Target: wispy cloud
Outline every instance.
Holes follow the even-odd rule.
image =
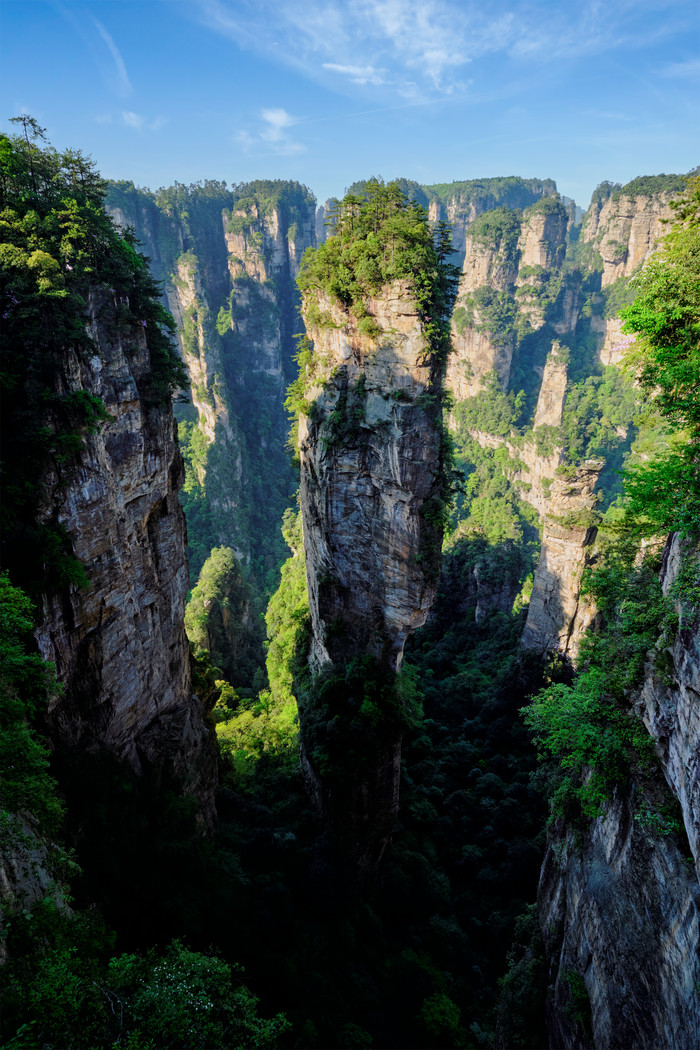
[[[363,85],[368,83],[377,86],[385,83],[383,74],[384,70],[378,70],[370,65],[363,66],[353,65],[344,65],[336,63],[324,62],[322,65],[324,69],[346,76],[354,83]]]
[[[550,0],[493,0],[488,6],[473,0],[308,0],[302,5],[296,0],[260,0],[250,5],[230,0],[193,0],[192,8],[210,29],[233,40],[241,49],[262,51],[270,58],[336,90],[381,89],[409,98],[452,94],[465,89],[465,68],[491,55],[532,65],[595,55],[621,48],[628,50],[648,46],[679,29],[681,14],[673,0],[619,0],[613,5],[597,0],[581,0],[580,4],[555,6]],[[678,71],[669,75],[695,76],[693,63],[678,63]]]
[[[130,111],[121,111],[121,122],[127,127],[131,128],[140,132],[145,131],[155,132],[167,123],[167,118],[161,117],[160,116],[150,120],[140,114]]]
[[[304,0],[258,0],[246,5],[237,0],[193,0],[191,9],[214,31],[233,40],[242,49],[264,52],[268,57],[336,90],[351,92],[378,89],[408,98],[450,95],[465,90],[465,69],[492,55],[518,64],[520,68],[608,53],[619,49],[632,50],[648,47],[682,29],[686,0],[616,0],[615,5],[597,0],[584,0],[572,5],[556,5],[550,0],[493,0],[488,6],[475,0]],[[667,75],[695,76],[695,63],[677,63],[677,70]]]
[[[118,94],[125,97],[133,93],[133,88],[130,82],[122,56],[115,43],[113,38],[102,23],[98,19],[91,16],[92,21],[100,36],[106,45],[113,60],[116,77],[115,82]]]
[[[82,6],[60,0],[53,0],[55,8],[81,38],[85,47],[97,66],[103,79],[111,91],[122,99],[133,94],[134,90],[129,77],[123,57],[112,35],[100,20],[86,13]]]
[[[300,122],[283,108],[263,108],[260,112],[258,121],[254,129],[242,129],[235,135],[235,140],[242,149],[247,153],[260,150],[282,156],[288,156],[306,151],[305,146],[292,138],[289,129]]]
[[[695,58],[684,61],[671,63],[661,71],[662,75],[666,77],[689,79],[696,79],[700,78],[700,59]]]

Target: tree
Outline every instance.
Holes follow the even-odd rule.
[[[675,205],[676,219],[660,252],[649,261],[636,282],[638,293],[632,304],[621,311],[625,332],[636,334],[636,341],[628,356],[628,364],[635,372],[642,390],[661,415],[669,434],[670,450],[630,470],[626,473],[626,487],[631,515],[639,517],[641,530],[648,534],[675,530],[694,535],[700,534],[700,176],[689,180],[686,193]]]

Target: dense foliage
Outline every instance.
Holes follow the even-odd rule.
[[[197,650],[207,650],[213,663],[220,668],[225,679],[247,689],[254,688],[255,676],[262,662],[262,640],[255,616],[251,589],[245,578],[234,552],[227,547],[215,547],[205,562],[189,599],[185,614],[185,627],[190,641]]]
[[[444,203],[457,201],[461,205],[476,204],[481,212],[502,206],[513,209],[524,208],[533,203],[542,196],[556,193],[556,185],[553,180],[524,179],[520,177],[510,176],[430,185],[425,187],[428,193]]]
[[[426,210],[407,197],[396,182],[385,185],[377,179],[366,184],[362,195],[347,195],[339,205],[337,214],[331,216],[333,235],[315,250],[305,254],[297,282],[304,295],[320,290],[358,318],[360,330],[369,335],[377,334],[377,325],[367,309],[366,300],[394,281],[405,280],[418,305],[426,336],[432,352],[444,358],[449,351],[449,336],[446,328],[459,274],[447,261],[451,248],[447,227],[440,227],[435,236],[428,223]]]
[[[659,671],[664,674],[663,656],[683,623],[696,622],[700,613],[697,580],[697,544],[700,515],[700,413],[698,395],[700,387],[700,180],[695,179],[676,206],[677,220],[661,251],[648,262],[635,284],[638,297],[622,311],[628,329],[638,334],[637,342],[628,355],[629,366],[637,372],[641,386],[676,439],[673,444],[655,444],[652,458],[625,471],[625,501],[607,515],[613,534],[601,546],[596,567],[589,573],[586,585],[599,610],[597,631],[586,639],[580,656],[580,670],[572,684],[542,690],[524,713],[542,753],[550,753],[558,762],[562,777],[554,798],[554,812],[567,817],[595,817],[603,811],[615,786],[629,786],[632,777],[642,781],[657,772],[652,740],[630,705],[652,651]],[[659,576],[660,536],[672,529],[686,534],[685,566],[668,597],[662,594]],[[663,808],[652,817],[658,833],[681,830],[677,818]],[[639,552],[640,536],[653,537]],[[680,624],[671,599],[681,604]]]
[[[0,452],[3,483],[2,520],[3,563],[12,566],[14,580],[31,589],[48,581],[59,587],[70,581],[85,582],[58,522],[38,517],[42,478],[51,470],[61,482],[71,473],[86,437],[108,417],[102,401],[83,389],[72,389],[62,380],[69,354],[85,363],[98,350],[88,331],[88,299],[106,329],[139,352],[144,337],[150,357],[150,372],[144,377],[141,395],[145,405],[170,400],[172,392],[186,384],[184,370],[172,342],[173,322],[162,306],[157,287],[129,235],[120,235],[102,208],[106,187],[89,160],[70,149],[62,153],[40,143],[44,133],[30,117],[21,118],[23,136],[0,136],[0,312],[2,316],[4,349],[1,366],[3,439]]]
[[[660,252],[649,261],[635,283],[637,294],[633,303],[622,311],[626,331],[636,334],[636,340],[628,355],[628,361],[649,401],[654,405],[674,439],[674,448],[627,472],[627,488],[631,513],[648,534],[675,529],[697,536],[700,526],[700,176],[691,180],[686,194],[676,205],[676,221]]]

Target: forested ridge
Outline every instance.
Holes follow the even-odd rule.
[[[309,685],[309,608],[300,515],[291,493],[289,462],[272,442],[290,420],[272,420],[266,380],[246,394],[241,321],[232,292],[214,324],[198,298],[180,324],[192,358],[216,339],[226,373],[191,393],[196,404],[224,405],[245,437],[238,469],[252,471],[239,504],[208,505],[206,474],[223,487],[230,464],[211,469],[221,451],[192,405],[178,408],[186,472],[183,496],[195,569],[184,623],[191,643],[193,682],[219,746],[216,828],[203,830],[196,801],[175,777],[137,774],[116,758],[55,745],[46,715],[62,688],[32,636],[43,614],[42,595],[91,586],[60,523],[42,513],[42,486],[48,473],[66,488],[74,481],[85,439],[103,424],[108,408],[92,395],[78,396],[60,380],[68,351],[87,361],[101,353],[87,326],[91,303],[115,299],[123,339],[145,339],[152,366],[137,394],[144,404],[162,406],[190,385],[173,340],[175,327],[132,233],[118,230],[103,210],[106,187],[85,157],[53,150],[29,117],[18,135],[0,137],[0,297],[3,319],[3,548],[0,701],[3,872],[23,850],[46,876],[28,905],[19,894],[2,897],[2,1043],[9,1048],[438,1047],[544,1047],[547,966],[534,903],[545,841],[564,825],[582,838],[620,790],[646,791],[645,826],[689,851],[682,817],[634,699],[651,661],[663,675],[674,641],[697,632],[700,602],[697,560],[700,503],[700,179],[602,186],[595,206],[622,194],[677,193],[664,244],[636,277],[601,288],[602,257],[592,241],[584,242],[549,181],[507,179],[429,187],[373,180],[353,186],[331,220],[328,239],[305,255],[298,274],[301,293],[320,295],[315,324],[332,329],[326,299],[352,315],[368,341],[379,333],[372,300],[394,281],[409,285],[431,356],[443,367],[450,351],[450,326],[514,348],[508,382],[492,370],[476,395],[430,402],[441,436],[441,489],[430,519],[444,536],[436,598],[429,619],[408,642],[400,677],[386,681],[359,659],[314,686],[320,760],[344,778],[363,762],[362,745],[400,708],[402,744],[399,818],[378,874],[359,889],[308,796],[299,763],[298,693]],[[598,611],[576,657],[521,648],[544,527],[522,459],[562,452],[558,474],[541,481],[543,496],[596,458],[605,463],[591,520],[599,535],[583,576],[583,594]],[[309,191],[280,181],[228,188],[216,183],[152,194],[167,232],[160,270],[176,272],[184,251],[166,217],[178,213],[203,258],[211,217],[267,261],[266,277],[250,291],[253,319],[291,311],[275,331],[286,341],[296,306],[286,270],[274,272],[266,217],[284,215],[285,237],[294,240]],[[503,285],[460,292],[446,223],[429,226],[426,205],[458,197],[465,207],[488,196],[488,206],[467,231],[473,245],[489,247],[504,266],[517,265],[528,223],[563,222],[568,240],[551,266],[529,266]],[[568,384],[559,424],[535,424],[539,382],[555,337]],[[629,351],[622,367],[600,365],[590,319],[620,310]],[[313,349],[300,338],[295,376],[285,362],[291,414],[313,416]],[[365,420],[359,394],[351,390],[326,430],[326,446],[355,441]],[[684,558],[670,591],[658,583],[667,534],[678,533]],[[575,287],[583,305],[573,330],[558,332],[567,292]],[[571,972],[571,1013],[590,1011],[582,975]],[[233,262],[237,292],[251,285],[248,255]],[[334,738],[334,719],[358,701],[351,730]],[[133,198],[133,185],[110,190],[111,205]],[[251,530],[249,558],[235,547],[246,528]],[[276,300],[259,290],[272,281]]]

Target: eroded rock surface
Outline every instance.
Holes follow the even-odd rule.
[[[643,797],[635,790],[630,797],[617,796],[603,818],[598,818],[582,837],[575,832],[555,834],[547,850],[541,876],[539,892],[540,921],[549,969],[548,1030],[552,1050],[584,1050],[592,1047],[643,1050],[693,1050],[700,1042],[700,1002],[697,992],[700,970],[698,951],[700,928],[700,893],[695,873],[688,870],[682,846],[673,836],[659,836],[644,825],[646,809]]]
[[[602,465],[602,461],[588,461],[576,469],[572,478],[555,477],[552,484],[544,526],[540,561],[535,576],[528,615],[522,638],[522,647],[544,653],[549,650],[556,650],[572,658],[576,655],[583,635],[595,616],[595,607],[580,595],[581,576],[588,560],[597,531],[593,521],[593,510],[597,502],[594,490]]]
[[[37,639],[43,658],[53,661],[65,691],[54,699],[49,714],[53,734],[65,745],[83,750],[109,749],[138,773],[156,767],[182,779],[185,789],[198,797],[204,821],[213,821],[216,778],[215,746],[201,704],[192,691],[188,646],[183,623],[187,587],[186,528],[178,497],[183,472],[170,402],[155,404],[149,394],[150,360],[143,331],[122,332],[112,323],[118,304],[102,296],[90,299],[89,328],[96,345],[95,356],[86,362],[67,350],[63,375],[64,391],[83,390],[102,399],[111,418],[86,439],[84,449],[68,481],[53,474],[45,478],[42,514],[63,526],[90,582],[87,588],[71,586],[68,593],[46,595]]]
[[[429,505],[440,493],[440,433],[431,410],[440,379],[430,358],[416,307],[407,287],[399,282],[370,304],[382,333],[372,337],[360,334],[354,322],[328,301],[322,304],[339,327],[308,327],[314,343],[315,376],[306,396],[313,409],[300,419],[299,438],[303,524],[313,633],[313,658],[316,666],[371,653],[386,669],[399,670],[406,636],[424,623],[436,586],[436,554],[440,541],[437,527],[430,522]]]
[[[440,387],[443,368],[432,359],[414,299],[406,282],[396,282],[368,304],[380,334],[362,335],[354,318],[322,296],[317,303],[336,327],[315,325],[307,315],[307,329],[314,345],[305,399],[311,408],[300,417],[301,505],[311,620],[311,665],[316,676],[348,667],[355,660],[370,659],[369,675],[393,688],[394,674],[400,670],[405,640],[425,620],[436,591],[441,538],[437,504],[441,491]],[[312,711],[300,700],[302,762],[309,789],[330,830],[361,880],[376,868],[390,839],[398,808],[402,728],[393,716],[367,725],[367,735],[352,745],[362,750],[352,768],[340,775],[320,765],[307,743],[314,724],[332,717],[318,698]],[[322,746],[334,746],[335,736],[354,720],[352,700],[342,716],[321,731]]]
[[[571,1050],[587,1047],[690,1050],[700,1044],[700,1000],[697,994],[700,978],[700,873],[698,863],[698,757],[700,753],[700,626],[681,622],[669,647],[650,652],[643,683],[633,703],[655,742],[665,782],[646,779],[642,789],[632,773],[627,788],[618,790],[604,814],[583,829],[566,828],[559,822],[551,832],[539,888],[540,921],[549,968],[550,996],[547,1012],[551,1046]],[[666,545],[661,573],[662,588],[668,594],[683,561],[693,574],[698,568],[698,552],[674,535]],[[674,826],[668,817],[678,811],[683,819]]]

